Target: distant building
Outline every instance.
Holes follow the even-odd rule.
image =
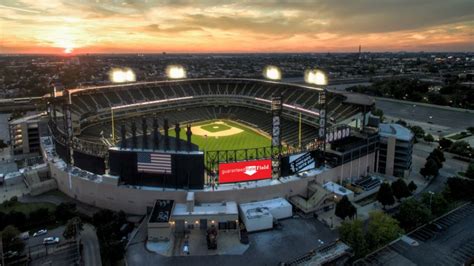
[[[45,114],[41,113],[28,116],[13,120],[9,122],[9,128],[11,143],[10,143],[12,155],[25,155],[35,153],[39,153],[40,149],[40,145],[39,122],[44,115]]]
[[[378,172],[387,175],[400,177],[404,177],[408,176],[411,170],[412,162],[412,155],[414,139],[414,134],[408,129],[398,124],[379,124],[379,135],[380,137],[379,150],[377,162],[377,166]]]

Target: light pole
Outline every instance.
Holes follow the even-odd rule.
[[[429,202],[430,207],[430,211],[431,211],[432,203],[432,197],[434,194],[435,193],[431,191],[427,192],[430,194],[430,204]]]
[[[322,139],[323,145],[323,165],[325,165],[326,146],[327,120],[327,86],[326,88],[327,82],[327,78],[326,74],[322,71],[318,69],[314,69],[310,70],[305,70],[305,82],[311,84],[319,86],[318,90],[321,91],[319,99],[320,110],[319,129],[319,137],[321,141]]]

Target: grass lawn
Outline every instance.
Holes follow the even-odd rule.
[[[11,206],[5,206],[5,204],[0,204],[0,212],[7,213],[13,210],[17,211],[22,212],[26,215],[33,211],[42,208],[46,208],[50,210],[48,211],[54,211],[56,205],[55,205],[51,203],[26,203],[16,202]]]
[[[267,147],[271,145],[271,140],[269,136],[262,135],[247,127],[237,123],[227,120],[225,120],[226,125],[212,123],[212,120],[201,124],[207,124],[211,123],[209,126],[213,127],[214,125],[227,127],[227,129],[231,128],[225,125],[238,128],[244,130],[243,132],[234,135],[222,137],[207,137],[195,135],[192,135],[192,142],[197,145],[198,145],[200,150],[212,151],[215,150],[229,150],[251,148]],[[180,134],[181,139],[186,140],[186,134]],[[175,136],[175,132],[172,130],[169,132],[171,136]],[[219,129],[219,130],[212,128],[214,132],[218,131],[225,130],[225,129]],[[205,128],[207,131],[212,131],[206,128]]]
[[[464,132],[460,133],[458,133],[454,135],[447,137],[450,139],[456,140],[460,140],[471,136],[472,134]]]

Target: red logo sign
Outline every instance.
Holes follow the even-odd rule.
[[[271,178],[272,175],[271,160],[258,160],[254,161],[250,161],[231,163],[223,163],[219,164],[219,183],[226,183],[241,182],[259,180]]]

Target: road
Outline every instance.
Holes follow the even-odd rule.
[[[319,247],[323,244],[317,240],[321,240],[325,243],[329,243],[333,241],[337,238],[337,233],[332,231],[326,226],[314,218],[292,218],[281,221],[283,228],[280,230],[273,230],[249,234],[250,246],[246,252],[242,255],[197,256],[166,257],[147,251],[144,244],[146,237],[146,230],[142,230],[138,233],[133,242],[128,248],[126,256],[128,265],[132,266],[147,265],[236,265],[240,266],[245,265],[276,265],[282,261],[286,261],[305,254],[311,250]]]
[[[450,109],[441,108],[437,106],[430,106],[420,105],[416,103],[398,102],[388,99],[376,98],[376,107],[381,109],[384,113],[384,115],[391,117],[400,118],[408,122],[413,121],[419,122],[424,127],[431,127],[436,128],[436,126],[440,126],[441,134],[443,135],[463,130],[470,126],[474,126],[474,113]]]
[[[102,265],[101,260],[100,249],[98,240],[97,235],[93,226],[89,224],[85,224],[83,228],[84,229],[81,233],[81,238],[83,246],[83,260],[85,266],[98,266]]]

